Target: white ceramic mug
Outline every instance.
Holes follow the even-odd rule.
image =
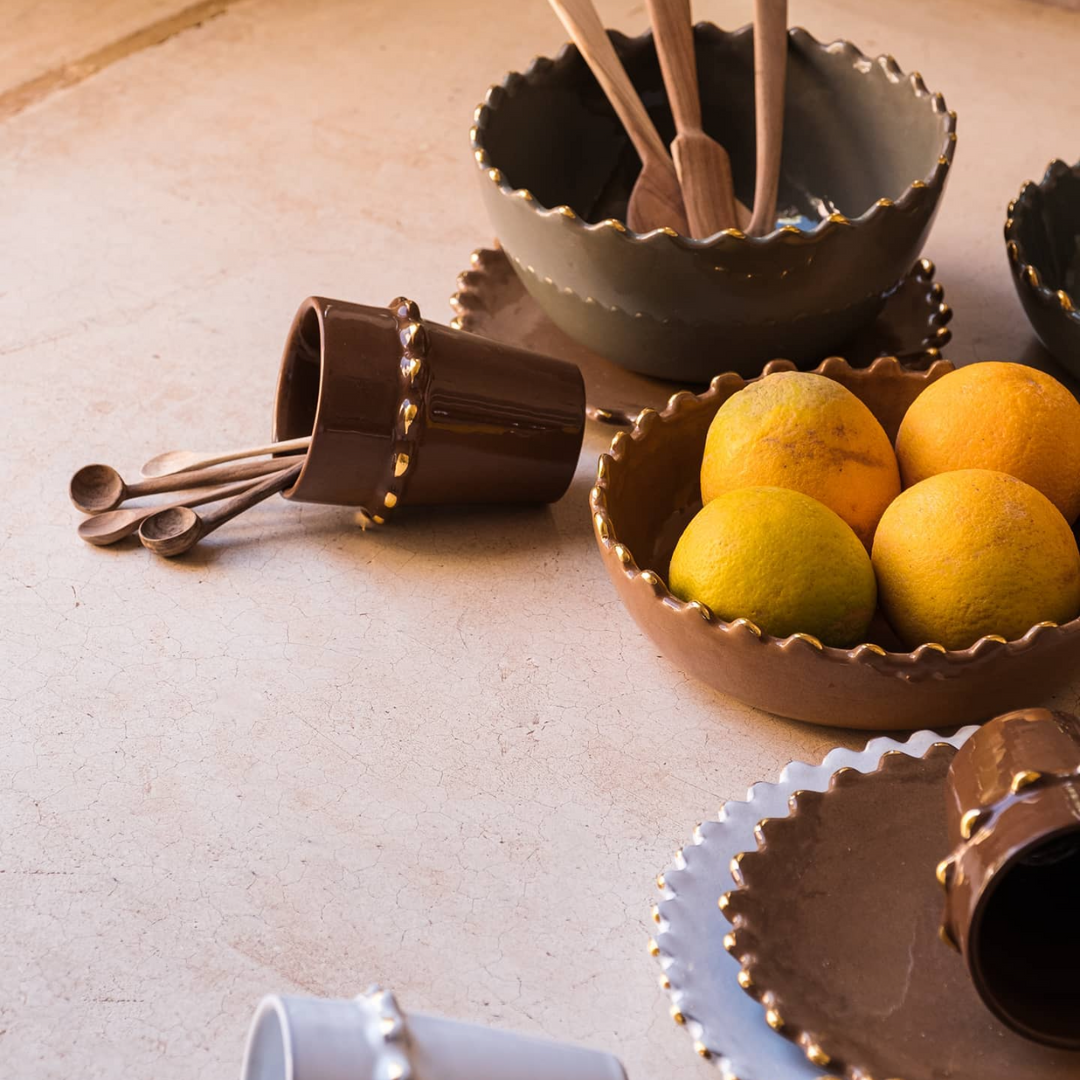
[[[352,1000],[267,996],[258,1006],[250,1029],[240,1080],[627,1080],[621,1063],[609,1054],[505,1031],[419,1014],[404,1016],[391,993],[377,987]]]

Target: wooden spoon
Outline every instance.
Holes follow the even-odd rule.
[[[87,465],[76,472],[70,481],[69,490],[71,501],[82,512],[90,514],[112,510],[126,499],[259,477],[282,470],[282,462],[276,458],[268,461],[246,462],[220,467],[172,474],[127,484],[116,470],[109,466],[101,464]]]
[[[691,236],[704,238],[731,227],[746,227],[751,218],[750,210],[735,199],[730,159],[723,146],[703,131],[690,0],[648,0],[648,7],[661,68],[677,132],[671,147],[675,167],[682,189]]]
[[[747,230],[752,236],[762,236],[776,228],[776,212],[783,134],[786,72],[788,42],[787,25],[788,13],[787,0],[755,0],[754,15],[755,97],[756,107],[756,173],[753,214]]]
[[[98,546],[110,545],[134,533],[145,519],[163,510],[186,506],[197,506],[240,494],[252,485],[252,481],[242,481],[232,484],[203,489],[195,489],[168,506],[151,506],[110,510],[85,518],[79,525],[77,531],[80,538],[89,543]]]
[[[142,466],[141,473],[143,477],[156,477],[187,470],[197,469],[244,458],[298,451],[306,451],[310,444],[311,436],[297,438],[264,445],[226,452],[212,453],[201,451],[179,450],[168,451],[151,459]]]
[[[302,470],[302,463],[280,472],[250,487],[247,491],[230,499],[203,516],[187,506],[166,508],[148,517],[139,528],[139,537],[142,545],[161,557],[173,557],[187,552],[201,539],[241,513],[272,495],[292,485]]]
[[[642,162],[642,167],[632,191],[627,208],[627,223],[634,231],[645,232],[665,226],[689,236],[689,230],[682,192],[673,162],[614,49],[591,0],[548,0],[551,6],[578,47],[623,125]]]

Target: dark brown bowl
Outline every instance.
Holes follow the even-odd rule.
[[[808,367],[837,351],[873,319],[919,255],[937,210],[955,152],[956,118],[917,73],[905,74],[891,57],[869,58],[848,42],[821,43],[801,28],[790,30],[779,201],[787,222],[765,237],[749,237],[732,228],[698,241],[664,228],[638,234],[624,224],[626,202],[640,165],[619,122],[576,48],[568,45],[555,59],[537,58],[523,74],[512,73],[487,93],[470,134],[484,202],[497,235],[527,289],[555,324],[581,344],[633,371],[659,378],[703,383],[720,369],[755,375],[773,357],[784,356]],[[702,23],[694,29],[704,126],[730,152],[737,194],[752,201],[754,174],[753,37],[749,28],[729,32]],[[612,31],[611,38],[666,143],[673,137],[673,127],[651,34],[630,38]]]
[[[670,594],[665,582],[670,556],[683,529],[701,505],[698,479],[707,430],[719,406],[748,382],[730,373],[715,378],[705,394],[676,393],[662,412],[644,409],[630,432],[620,432],[598,463],[597,481],[590,498],[595,535],[605,566],[622,600],[641,628],[677,666],[714,688],[766,711],[814,723],[875,730],[898,730],[981,722],[1004,711],[1040,702],[1072,679],[1080,659],[1080,618],[1066,624],[1040,623],[1015,642],[988,635],[961,652],[931,642],[905,653],[883,620],[875,619],[869,641],[849,650],[828,647],[807,633],[780,639],[765,634],[749,620],[721,621],[697,601],[685,602]],[[941,359],[923,371],[906,370],[894,357],[877,360],[869,368],[855,369],[833,357],[815,370],[845,385],[869,407],[892,439],[907,408],[926,386],[952,370],[952,364]],[[789,361],[773,361],[762,375],[794,368]]]
[[[1074,376],[1080,377],[1080,260],[1077,253],[1080,236],[1080,164],[1071,167],[1063,161],[1055,160],[1049,164],[1041,182],[1027,181],[1009,208],[1004,232],[1007,252],[1016,290],[1032,327],[1047,350]]]

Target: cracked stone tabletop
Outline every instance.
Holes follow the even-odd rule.
[[[586,504],[593,468],[610,434],[591,428],[571,492],[551,509],[411,513],[386,530],[360,533],[349,510],[267,503],[221,531],[181,562],[161,563],[133,543],[97,550],[78,542],[65,481],[80,463],[106,460],[133,477],[145,456],[175,446],[237,446],[267,435],[279,351],[296,305],[311,292],[379,304],[405,291],[432,317],[450,319],[447,299],[471,249],[492,239],[475,191],[466,135],[474,103],[505,71],[558,48],[563,33],[545,4],[237,0],[185,27],[181,3],[109,0],[99,14],[34,21],[29,0],[9,0],[0,16],[0,344],[5,509],[0,517],[0,1071],[13,1077],[235,1077],[250,1010],[266,991],[348,995],[379,979],[409,1007],[583,1042],[619,1053],[634,1079],[711,1074],[670,1020],[645,946],[654,875],[696,823],[792,758],[818,760],[831,745],[861,746],[859,737],[764,716],[695,684],[657,655],[622,610],[595,554]],[[954,359],[1021,357],[1042,362],[1011,288],[1000,234],[1006,201],[1054,155],[1070,155],[1080,112],[1076,14],[1019,0],[852,4],[842,0],[804,0],[795,17],[822,38],[844,36],[920,71],[960,114],[959,160],[928,248],[955,311]],[[603,3],[605,21],[636,32],[646,20],[640,3]],[[748,3],[699,3],[695,15],[729,25],[749,18]],[[1076,686],[1055,704],[1077,708]]]

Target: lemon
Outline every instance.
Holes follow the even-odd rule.
[[[723,493],[743,487],[774,486],[797,490],[817,500],[838,514],[869,548],[879,517],[900,491],[899,470],[890,440],[868,407],[841,384],[823,376],[799,371],[771,374],[737,392],[720,407],[708,430],[701,471],[702,502],[707,503]]]
[[[670,590],[682,600],[698,600],[725,621],[746,617],[767,633],[783,638],[799,631],[813,635],[827,645],[848,646],[862,641],[875,609],[876,584],[869,556],[855,533],[838,515],[814,499],[795,491],[774,487],[750,487],[728,492],[710,501],[696,514],[682,534],[670,562],[669,579]]]
[[[1053,377],[1022,364],[987,361],[955,370],[925,389],[907,411],[898,433],[896,449],[905,486],[911,486],[931,476],[947,471],[978,468],[1005,472],[1032,485],[1048,497],[1071,523],[1080,515],[1080,402]]]
[[[962,470],[942,473],[922,481],[899,496],[883,515],[874,541],[872,557],[884,613],[909,648],[932,641],[951,649],[965,649],[984,635],[998,635],[1008,640],[1019,638],[1040,621],[1066,622],[1080,611],[1080,552],[1070,527],[1056,507],[1035,488],[1005,473],[986,470]]]

